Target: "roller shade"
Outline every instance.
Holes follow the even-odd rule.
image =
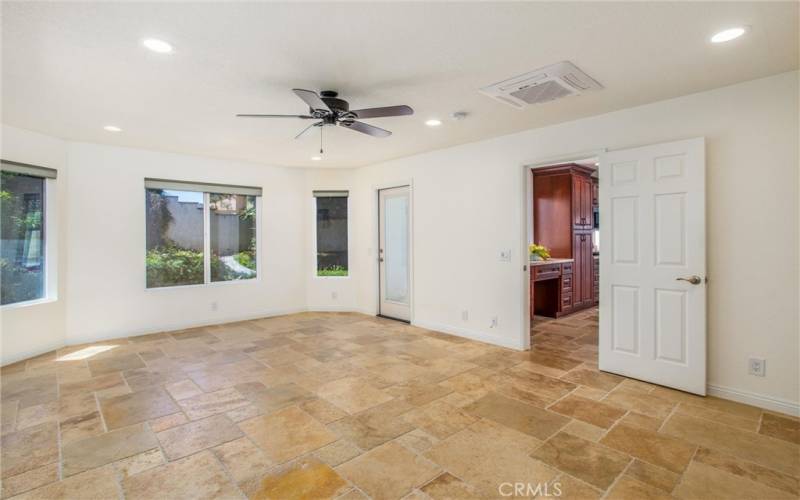
[[[204,183],[181,181],[158,179],[149,179],[145,178],[145,187],[148,189],[159,189],[175,191],[190,191],[255,196],[262,196],[262,189],[259,187],[254,187],[233,185],[210,183]]]
[[[57,178],[57,170],[49,168],[32,165],[6,160],[0,160],[0,168],[2,171],[38,177],[54,179]]]
[[[318,191],[314,190],[312,195],[315,197],[349,197],[349,191],[335,191],[331,190],[325,191]]]

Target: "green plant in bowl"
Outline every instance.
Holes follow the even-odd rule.
[[[548,249],[545,246],[532,243],[529,246],[530,260],[546,260],[550,258],[550,254]]]

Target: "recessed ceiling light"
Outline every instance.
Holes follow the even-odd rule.
[[[746,33],[747,29],[746,27],[740,27],[736,27],[727,29],[714,34],[711,38],[711,43],[722,43],[733,40],[741,36]]]
[[[322,159],[322,157],[320,156],[312,156],[311,159],[313,161],[321,161]]]
[[[120,132],[123,130],[119,127],[111,125],[103,126],[104,130],[111,132]]]
[[[426,121],[425,124],[430,127],[436,127],[441,125],[442,124],[441,120],[435,119],[430,119]]]
[[[149,38],[142,41],[142,44],[147,48],[155,52],[160,53],[172,53],[173,49],[172,45],[162,40],[153,38]]]

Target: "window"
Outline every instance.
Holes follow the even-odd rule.
[[[146,229],[146,288],[156,288],[253,279],[257,277],[258,215],[258,199],[262,193],[259,188],[145,179]]]
[[[223,281],[254,278],[256,274],[256,196],[236,195],[213,193],[209,195],[210,201],[209,205],[211,221],[211,250],[213,257],[211,269],[211,281]]]
[[[0,304],[5,305],[44,299],[47,295],[46,250],[45,244],[46,224],[45,211],[47,180],[57,178],[55,170],[12,162],[2,161],[2,169],[0,178]]]
[[[316,246],[317,276],[348,276],[348,191],[313,191],[316,202]]]

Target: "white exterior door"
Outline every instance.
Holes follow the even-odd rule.
[[[604,153],[600,158],[600,306],[599,369],[702,395],[706,394],[706,316],[705,153],[704,138],[688,140]]]
[[[410,276],[410,191],[408,186],[379,190],[379,301],[380,315],[410,322],[410,301],[411,297]]]

